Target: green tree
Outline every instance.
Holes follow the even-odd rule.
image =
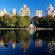
[[[24,17],[20,17],[19,22],[19,27],[25,27],[26,21]]]
[[[16,21],[17,21],[16,17],[12,17],[4,21],[5,26],[8,27],[15,27]]]
[[[31,21],[32,22],[33,20],[33,22],[37,27],[38,23],[38,20],[41,18],[37,16],[34,16]]]
[[[28,27],[29,25],[28,19],[27,21],[24,17],[19,16],[15,17],[17,18],[16,27]]]
[[[28,27],[31,21],[31,18],[28,16],[24,16],[24,17],[26,20],[26,27]]]
[[[41,17],[43,18],[39,19],[39,26],[42,27],[49,27],[52,28],[50,27],[54,28],[55,27],[54,22],[55,24],[55,19],[54,18],[46,17]]]

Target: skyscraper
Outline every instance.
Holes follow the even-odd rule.
[[[26,7],[26,5],[24,5],[23,8],[21,8],[19,15],[22,16],[30,16],[30,12],[29,8]]]
[[[0,16],[5,16],[3,15],[7,14],[5,7],[3,11],[1,9],[0,12]]]
[[[17,15],[16,10],[17,9],[13,9],[10,14],[10,16],[12,16]]]
[[[4,15],[7,14],[5,7],[3,11]]]
[[[42,10],[36,10],[35,12],[35,16],[42,17]]]
[[[55,16],[55,11],[53,6],[52,8],[52,4],[50,4],[47,9],[46,14],[47,15]]]

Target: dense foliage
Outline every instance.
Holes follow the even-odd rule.
[[[55,16],[53,17],[49,15],[39,18],[40,17],[34,17],[33,16],[32,21],[35,21],[33,23],[37,26],[35,27],[39,26],[37,27],[42,27],[49,28],[47,27],[51,28],[55,28]]]
[[[0,17],[0,28],[2,28],[3,26],[3,28],[16,27],[28,27],[30,23],[30,17],[26,16],[25,17],[17,16],[10,17],[9,15],[5,15],[2,17]]]
[[[37,26],[35,27],[40,27],[51,28],[55,28],[55,16],[53,17],[49,15],[47,15],[43,17],[39,18],[41,17],[36,16],[31,19],[30,18],[29,16],[23,16],[25,17],[20,16],[16,16],[10,17],[9,15],[5,15],[2,17],[0,17],[0,28],[24,28],[29,27],[30,22],[31,23],[33,23]]]

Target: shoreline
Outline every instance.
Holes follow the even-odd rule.
[[[31,30],[31,27],[30,29],[26,28],[0,28],[0,30]],[[55,28],[34,28],[32,29],[39,30],[55,30]]]

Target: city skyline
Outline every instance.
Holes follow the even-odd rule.
[[[35,1],[31,1],[31,0],[20,0],[19,2],[18,0],[1,0],[1,2],[0,2],[0,10],[3,10],[5,7],[7,11],[7,14],[10,14],[10,12],[13,10],[14,7],[16,9],[17,13],[19,15],[20,10],[23,7],[24,4],[26,4],[28,8],[29,7],[30,8],[30,17],[32,17],[35,16],[35,10],[42,10],[42,14],[43,14],[43,16],[45,16],[45,12],[46,12],[46,10],[49,4],[52,4],[55,9],[55,5],[54,5],[55,0],[53,1],[53,0],[50,0],[50,1],[48,0],[45,1],[43,0],[43,2],[41,2],[42,0],[38,0],[38,1],[35,0]],[[41,2],[41,3],[40,2]],[[44,5],[43,5],[44,4]],[[1,6],[2,5],[2,6]]]

